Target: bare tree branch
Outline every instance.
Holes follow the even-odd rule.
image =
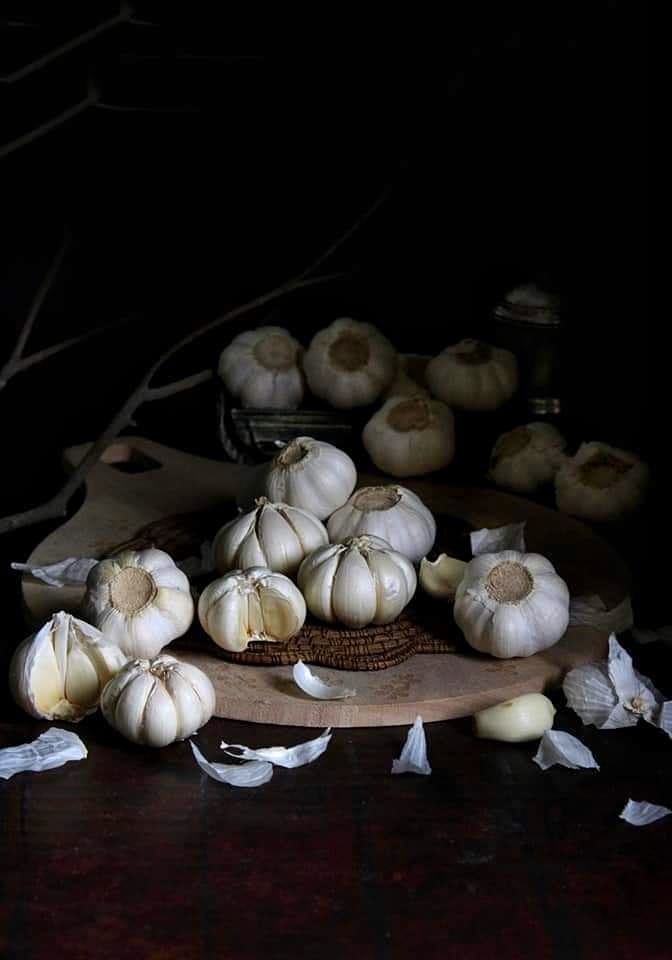
[[[59,127],[96,103],[98,99],[98,92],[92,87],[86,97],[76,103],[32,130],[14,140],[0,146],[0,159],[23,147]]]
[[[31,367],[82,343],[111,331],[117,330],[130,321],[131,317],[125,317],[121,319],[72,337],[51,346],[35,352],[17,362],[15,371],[12,376],[25,371]],[[0,390],[6,383],[0,379]]]
[[[167,384],[160,387],[148,388],[146,398],[149,401],[159,400],[183,392],[213,379],[214,374],[212,370],[205,370]]]

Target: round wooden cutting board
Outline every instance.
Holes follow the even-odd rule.
[[[313,727],[343,727],[410,724],[419,713],[426,722],[466,716],[484,707],[522,693],[540,691],[560,681],[567,669],[605,656],[607,634],[588,627],[571,627],[563,639],[549,650],[529,658],[503,661],[479,655],[465,647],[453,653],[415,655],[398,665],[374,673],[315,668],[321,678],[356,689],[357,697],[342,701],[317,701],[308,697],[293,683],[290,666],[250,666],[227,662],[206,646],[171,644],[170,651],[200,667],[212,678],[217,694],[216,715],[239,720]],[[110,446],[88,477],[85,501],[79,511],[35,548],[28,561],[32,565],[50,564],[68,557],[102,557],[120,543],[133,538],[146,524],[179,514],[215,509],[231,500],[247,481],[251,468],[197,457],[141,438],[128,437]],[[608,610],[620,603],[629,591],[627,571],[622,561],[603,540],[578,521],[523,499],[491,490],[450,486],[437,480],[408,481],[403,484],[417,492],[432,510],[481,529],[526,520],[527,549],[547,555],[568,583],[572,595],[599,594]],[[33,627],[46,621],[57,610],[77,611],[84,587],[53,588],[26,575],[21,582],[27,617]],[[79,461],[87,445],[68,449],[64,456],[68,466]],[[451,606],[445,606],[446,630],[454,629]],[[361,475],[360,485],[382,481],[380,476]]]

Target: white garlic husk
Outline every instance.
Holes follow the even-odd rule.
[[[408,559],[380,538],[368,535],[361,535],[319,548],[304,561],[299,570],[298,583],[311,614],[328,623],[338,622],[353,628],[361,628],[371,623],[379,625],[394,621],[411,600],[416,590],[417,580],[414,568]]]
[[[18,705],[32,716],[43,719],[76,722],[97,709],[102,689],[127,662],[127,655],[92,625],[62,611],[55,614],[39,631],[22,642],[15,652],[10,663],[9,678],[10,689]]]
[[[128,550],[101,561],[89,573],[82,609],[85,616],[131,657],[153,658],[167,644],[186,633],[193,621],[194,605],[187,576],[178,568],[168,553],[155,548],[138,551]]]
[[[444,404],[419,394],[411,396],[396,396],[389,398],[365,425],[362,435],[363,444],[373,462],[380,470],[396,477],[416,476],[433,472],[446,466],[453,461],[455,448],[454,435],[454,419],[451,409]]]
[[[636,509],[643,502],[649,480],[649,467],[633,453],[599,442],[582,443],[574,457],[565,459],[555,477],[556,504],[560,511],[589,520],[609,520]]]
[[[429,595],[436,599],[453,602],[457,589],[464,576],[467,566],[466,562],[442,553],[434,561],[430,561],[425,557],[421,560],[418,577],[421,588]]]
[[[538,554],[508,550],[498,553],[489,553],[478,556],[471,560],[457,589],[454,606],[454,618],[469,644],[478,651],[500,658],[528,657],[553,645],[565,634],[569,621],[569,591],[565,582],[557,573],[549,560]]]
[[[298,633],[305,621],[306,605],[303,595],[290,579],[286,576],[261,567],[252,567],[245,570],[234,570],[207,586],[200,597],[198,607],[199,620],[206,633],[222,648],[234,652],[243,652],[251,641],[285,642]]]
[[[432,548],[436,535],[436,525],[433,515],[418,496],[407,488],[397,485],[361,487],[329,519],[327,527],[330,540],[334,543],[342,542],[349,537],[367,534],[382,538],[394,549],[405,555],[413,563],[418,563]]]
[[[220,355],[218,372],[229,392],[240,401],[243,407],[261,407],[279,409],[295,409],[301,402],[304,392],[303,375],[299,367],[301,345],[283,328],[275,326],[265,326],[238,334]]]
[[[552,481],[563,460],[566,441],[560,432],[552,425],[541,422],[533,422],[502,434],[495,443],[490,460],[489,479],[498,486],[522,494],[533,492],[542,486]]]
[[[486,708],[474,714],[474,732],[477,737],[507,742],[523,742],[539,739],[548,730],[552,728],[556,710],[551,701],[541,693],[529,693]]]
[[[272,503],[263,497],[257,499],[255,509],[236,518],[220,529],[213,542],[213,554],[215,567],[221,574],[231,570],[259,566],[290,576],[294,575],[304,558],[318,547],[328,543],[328,532],[320,520],[308,511],[282,503]]]
[[[340,318],[314,336],[303,358],[303,366],[311,392],[336,408],[347,409],[366,405],[374,402],[394,378],[397,368],[397,357],[395,349],[388,339],[373,325],[359,322],[349,318]]]
[[[515,355],[511,352],[474,339],[465,339],[449,347],[429,362],[426,372],[426,380],[432,394],[450,406],[471,411],[488,411],[496,409],[512,397],[518,387],[518,365]]]
[[[164,653],[152,659],[133,659],[104,688],[101,698],[101,710],[108,723],[126,738],[136,743],[154,747],[162,747],[192,735],[208,721],[214,713],[216,697],[213,685],[205,673],[196,667]]]
[[[278,501],[309,511],[319,519],[323,520],[345,503],[356,485],[357,473],[354,463],[349,455],[332,444],[302,436],[291,441],[277,454],[264,474],[264,492],[272,501]]]

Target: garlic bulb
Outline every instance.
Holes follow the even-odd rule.
[[[453,407],[474,411],[487,411],[496,409],[512,397],[518,386],[518,367],[516,357],[512,352],[472,339],[465,339],[447,348],[429,362],[426,372],[426,379],[431,392],[441,400]]]
[[[271,463],[265,475],[265,493],[271,500],[278,501],[309,511],[320,520],[325,519],[346,501],[356,485],[357,471],[352,459],[343,451],[329,443],[302,436],[293,440],[284,447]]]
[[[329,542],[327,532],[320,520],[308,511],[282,503],[271,503],[264,497],[257,499],[255,509],[231,521],[219,530],[213,543],[213,556],[216,569],[221,573],[254,566],[261,566],[288,575],[293,575],[304,558],[316,548]]]
[[[314,336],[304,356],[303,365],[309,387],[314,394],[337,408],[346,409],[367,405],[375,401],[394,378],[397,368],[396,351],[388,339],[374,326],[347,318],[337,320]]]
[[[84,614],[130,657],[155,657],[163,647],[187,631],[193,619],[194,605],[187,576],[178,568],[166,552],[155,548],[139,551],[128,550],[98,563],[89,573],[83,607]]]
[[[136,659],[129,662],[104,689],[101,698],[101,710],[108,723],[126,738],[136,743],[156,747],[162,747],[192,735],[210,719],[214,712],[216,697],[212,682],[200,669],[182,662],[167,654],[162,654],[153,659]]]
[[[127,656],[97,629],[86,622],[62,611],[55,614],[39,631],[22,642],[15,652],[10,663],[9,680],[11,691],[18,705],[32,716],[44,719],[76,722],[97,709],[101,691],[105,685],[126,664]]]
[[[454,455],[454,427],[452,410],[444,404],[419,395],[409,397],[390,397],[365,425],[362,436],[363,443],[372,461],[381,470],[396,477],[417,476],[438,470],[451,462]]]
[[[463,578],[468,563],[441,553],[435,561],[429,561],[426,557],[421,560],[419,571],[419,582],[423,590],[431,596],[437,599],[448,601],[454,600],[457,588]]]
[[[246,649],[250,641],[285,642],[299,632],[305,620],[306,606],[303,596],[294,584],[286,576],[261,567],[252,567],[245,570],[234,570],[209,585],[199,597],[198,614],[202,627],[218,646],[230,651],[240,652]]]
[[[229,392],[241,401],[243,407],[260,407],[286,409],[295,409],[301,402],[304,393],[303,376],[297,363],[302,346],[284,328],[273,326],[265,326],[237,335],[220,355],[218,372]]]
[[[582,443],[574,458],[567,458],[556,474],[555,485],[557,506],[560,511],[590,520],[608,520],[635,509],[643,502],[649,479],[649,470],[646,464],[632,453],[598,442]]]
[[[541,555],[508,550],[498,553],[483,554],[471,560],[457,589],[454,607],[454,616],[468,643],[477,650],[499,658],[526,657],[552,646],[565,634],[569,620],[569,593],[566,583],[557,574],[552,564]]]
[[[304,595],[308,608],[314,616],[329,623],[338,622],[354,628],[360,628],[370,624],[387,624],[396,619],[415,594],[417,581],[414,568],[407,558],[390,547],[388,543],[375,536],[364,535],[347,538],[343,543],[327,545],[318,549],[305,560],[299,569],[298,584]]]
[[[436,523],[431,513],[415,493],[401,486],[390,485],[359,488],[343,506],[332,514],[327,525],[330,540],[335,543],[342,542],[348,537],[369,534],[383,539],[394,549],[405,555],[414,563],[418,563],[432,548],[436,535]]]
[[[509,489],[521,494],[532,492],[552,481],[563,459],[563,453],[566,443],[559,431],[551,425],[541,422],[534,422],[516,428],[500,436],[495,444],[491,455],[489,477],[497,486]]]
[[[484,709],[474,714],[474,728],[477,737],[507,742],[521,742],[538,739],[554,725],[555,707],[547,697],[540,693],[529,693]]]

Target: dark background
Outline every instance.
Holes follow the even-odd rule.
[[[4,440],[2,514],[43,500],[60,482],[60,449],[94,437],[163,343],[303,268],[390,183],[390,199],[333,264],[351,271],[347,281],[284,301],[251,320],[282,322],[306,341],[314,331],[345,312],[378,324],[403,351],[432,353],[464,336],[487,333],[491,308],[511,285],[543,274],[565,301],[567,405],[578,441],[600,439],[634,449],[657,464],[659,413],[648,368],[646,241],[646,5],[600,1],[589,4],[471,4],[460,10],[346,13],[272,21],[258,10],[255,23],[244,24],[215,4],[136,2],[131,17],[22,77],[15,72],[99,23],[118,20],[119,6],[111,3],[3,4],[0,98],[2,129],[0,149],[89,96],[92,103],[66,123],[1,158],[0,357],[4,358],[66,226],[72,238],[67,259],[39,319],[28,351],[128,315],[129,323],[14,379],[0,395]],[[212,391],[208,388],[139,410],[136,430],[212,455],[218,454]],[[167,378],[213,364],[232,331],[223,331],[182,354],[166,371]],[[6,548],[25,551],[45,532],[32,530]]]

